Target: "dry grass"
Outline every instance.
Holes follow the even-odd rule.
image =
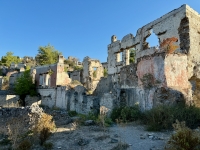
[[[47,140],[51,133],[56,127],[56,126],[53,120],[52,121],[52,116],[45,113],[43,113],[41,117],[38,121],[33,128],[33,131],[34,135],[40,136],[39,137],[41,146],[42,144],[43,146],[43,143]]]
[[[12,146],[13,149],[17,149],[22,141],[23,141],[24,135],[27,135],[25,134],[29,131],[28,130],[24,121],[25,119],[25,117],[24,116],[21,116],[13,118],[8,121],[8,130],[9,140],[11,140]]]
[[[168,148],[165,149],[167,150],[195,150],[200,149],[200,132],[198,131],[194,131],[185,126],[185,122],[181,122],[177,121],[176,122],[173,126],[176,132],[177,133],[173,134],[168,142]]]

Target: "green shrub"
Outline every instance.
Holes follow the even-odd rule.
[[[18,150],[30,150],[31,148],[31,142],[28,140],[25,140],[21,141],[17,149]]]
[[[53,117],[52,116],[45,113],[44,112],[38,122],[37,121],[33,129],[33,133],[36,135],[39,135],[40,143],[42,146],[46,140],[47,140],[51,133],[56,127],[56,126],[53,120],[52,119]]]
[[[77,115],[77,112],[75,111],[69,111],[68,114],[70,117],[73,117]]]
[[[9,138],[4,138],[1,142],[0,140],[0,145],[7,145],[11,144],[11,140],[7,139]]]
[[[174,110],[173,107],[166,106],[162,105],[163,106],[160,106],[153,108],[152,109],[145,112],[144,112],[142,120],[143,120],[143,124],[144,122],[147,126],[147,130],[152,131],[160,131],[162,129],[167,129],[172,128],[172,124],[174,120],[174,115],[173,117],[174,112],[173,114]]]
[[[195,150],[200,149],[200,135],[199,131],[193,131],[187,127],[185,126],[185,122],[181,122],[177,121],[176,122],[173,126],[176,132],[176,133],[172,135],[168,142],[168,145],[167,150]]]
[[[98,117],[95,122],[99,125],[104,127],[108,127],[111,126],[112,122],[113,123],[112,119],[108,117],[105,115],[98,115]]]
[[[53,148],[53,144],[51,142],[47,142],[43,144],[43,145],[45,149],[46,150],[51,150]]]
[[[143,123],[147,125],[147,130],[155,131],[159,131],[163,129],[172,129],[172,125],[175,121],[176,119],[180,121],[185,121],[187,126],[190,128],[197,128],[200,124],[200,108],[199,108],[192,106],[167,106],[161,105],[163,106],[158,106],[154,108],[143,113],[143,118],[142,116]]]
[[[112,121],[116,121],[116,120],[125,122],[130,121],[134,121],[138,120],[141,116],[141,110],[140,112],[139,107],[140,106],[136,105],[133,107],[122,107],[113,109],[112,114],[111,112],[111,117]]]
[[[184,107],[176,107],[175,110],[174,115],[173,113],[174,118],[174,122],[176,119],[180,121],[184,121],[186,122],[186,126],[188,126],[188,127],[193,129],[198,127],[199,125],[200,127],[200,108],[193,106],[188,106]]]

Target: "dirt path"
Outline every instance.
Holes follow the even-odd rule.
[[[163,150],[166,143],[169,138],[171,133],[169,132],[149,132],[145,131],[143,126],[139,125],[132,124],[120,125],[115,125],[112,127],[106,128],[102,128],[98,126],[82,126],[78,127],[74,124],[70,124],[62,127],[58,127],[57,130],[51,137],[51,138],[47,141],[53,143],[53,148],[54,150],[58,149],[67,150],[109,150],[113,149],[117,150],[117,145],[123,147],[121,146],[123,145],[118,143],[127,143],[130,147],[126,149],[128,150]]]

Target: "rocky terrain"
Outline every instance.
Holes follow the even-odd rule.
[[[151,132],[145,131],[145,127],[135,122],[122,124],[114,124],[110,127],[104,127],[93,124],[93,122],[87,121],[84,126],[77,123],[80,118],[78,117],[69,117],[66,111],[60,110],[44,109],[44,113],[45,112],[52,115],[54,119],[55,123],[57,127],[50,137],[45,143],[50,143],[53,150],[61,149],[62,150],[121,150],[125,149],[130,150],[163,150],[172,132]],[[13,119],[16,115],[21,116],[23,115],[24,122],[28,121],[27,122],[27,126],[32,115],[36,114],[40,115],[43,111],[40,107],[32,106],[33,107],[28,107],[20,109],[21,108],[17,108],[10,110],[1,108],[0,112],[1,118],[1,131],[5,130],[6,123],[5,125],[6,120],[11,120],[13,123],[13,127],[15,127],[15,123]],[[45,148],[38,145],[33,145],[32,149],[37,150],[45,150]],[[0,150],[7,150],[9,146],[2,146],[0,143]],[[1,141],[6,137],[2,135],[0,141]],[[49,150],[50,148],[45,147]]]

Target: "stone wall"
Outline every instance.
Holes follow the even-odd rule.
[[[125,89],[123,88],[133,88],[138,86],[138,78],[136,72],[137,65],[133,63],[133,64],[128,65],[121,68],[120,75],[120,83],[119,83],[121,87],[121,88]]]
[[[40,94],[41,98],[41,104],[47,106],[51,108],[55,106],[56,102],[56,93],[57,89],[55,88],[45,88],[43,89],[38,89],[38,93]],[[64,105],[63,107],[65,107]]]
[[[0,106],[3,107],[9,107],[7,108],[14,107],[19,107],[18,100],[19,100],[19,96],[17,95],[0,95]]]
[[[78,85],[72,89],[70,87],[69,89],[64,86],[59,87],[55,88],[48,88],[38,89],[39,94],[40,92],[41,98],[41,104],[47,106],[51,108],[56,108],[65,109],[69,111],[76,111],[77,113],[86,114],[89,112],[94,111],[99,111],[99,99],[95,96],[86,95],[86,88],[82,86]]]
[[[1,90],[3,82],[3,76],[0,76],[0,90]]]
[[[93,92],[95,90],[98,83],[101,78],[102,77],[103,77],[104,68],[103,67],[99,60],[92,59],[88,57],[85,57],[83,61],[83,84],[89,91]]]
[[[40,97],[36,96],[33,96],[27,95],[25,99],[25,106],[39,105],[41,104],[41,100]]]
[[[102,77],[98,84],[97,85],[97,86],[94,92],[93,91],[93,95],[101,97],[104,93],[109,93],[113,91],[113,88],[112,75],[108,75],[107,77]]]
[[[82,76],[82,71],[76,71],[78,70],[74,71],[73,71],[69,73],[71,75],[69,75],[72,81],[75,80],[79,81],[81,84],[83,80],[82,78],[83,74]]]

